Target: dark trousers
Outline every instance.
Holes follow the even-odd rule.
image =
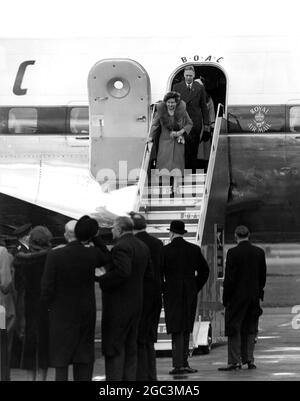
[[[254,354],[255,340],[256,334],[245,334],[240,332],[233,336],[228,336],[228,364],[239,364],[242,362],[243,364],[249,362],[254,363]]]
[[[87,364],[79,364],[75,363],[77,364],[73,364],[73,380],[76,381],[90,381],[92,380],[93,372],[93,363]],[[68,366],[64,366],[66,367],[59,367],[55,369],[55,381],[68,381]]]
[[[188,169],[192,169],[194,173],[197,169],[197,158],[198,150],[200,139],[201,128],[199,129],[192,128],[191,132],[190,133],[187,137],[187,139],[185,145],[185,168]]]
[[[135,324],[128,333],[125,342],[122,347],[119,353],[113,356],[105,356],[105,363],[106,381],[136,381],[137,363],[137,324]]]
[[[143,344],[138,344],[138,349],[137,372],[137,381],[157,381],[156,359],[156,355],[153,341]]]
[[[188,365],[189,345],[189,341],[190,333],[188,332],[180,332],[178,333],[172,333],[172,353],[173,367],[176,368],[187,367]]]

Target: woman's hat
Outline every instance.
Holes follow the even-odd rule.
[[[129,214],[132,221],[133,221],[135,231],[136,230],[140,230],[145,229],[147,225],[146,222],[145,218],[142,214],[134,212],[130,212]]]
[[[183,222],[179,220],[173,220],[170,225],[170,228],[168,230],[174,233],[181,234],[181,235],[187,233],[187,230],[185,230],[185,226],[184,222]]]
[[[51,241],[53,237],[51,233],[47,227],[43,226],[36,226],[31,230],[29,240],[29,245],[31,249],[37,250],[47,248],[51,246]]]
[[[32,225],[31,223],[28,223],[16,228],[12,233],[12,235],[14,235],[18,237],[18,238],[22,237],[26,235],[30,232]]]
[[[97,233],[99,228],[98,223],[95,219],[89,217],[89,216],[86,215],[81,217],[78,221],[75,226],[75,232],[76,238],[80,241],[85,242],[90,240],[94,237],[95,237]]]

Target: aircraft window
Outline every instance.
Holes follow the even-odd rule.
[[[66,107],[40,107],[38,110],[38,132],[41,134],[65,134],[66,130]]]
[[[128,95],[130,91],[130,85],[128,81],[126,79],[122,78],[112,78],[107,84],[107,90],[110,95],[115,98],[122,98]]]
[[[290,108],[289,113],[289,122],[290,132],[300,132],[300,106],[294,106]]]
[[[8,121],[8,129],[10,133],[17,134],[33,134],[37,132],[37,110],[34,108],[23,108],[12,108],[9,110]]]
[[[7,134],[8,128],[8,109],[6,108],[1,108],[0,111],[0,134]]]
[[[70,116],[70,129],[71,133],[76,134],[88,134],[89,132],[89,112],[88,107],[75,107],[71,109]]]
[[[115,88],[120,90],[121,89],[122,89],[124,85],[122,81],[115,81],[114,86]]]

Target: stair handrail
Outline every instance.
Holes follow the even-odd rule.
[[[203,199],[201,205],[200,214],[199,218],[197,231],[196,238],[197,243],[201,246],[202,244],[203,234],[206,216],[208,204],[209,197],[212,181],[217,150],[219,138],[220,130],[224,113],[224,108],[223,104],[219,103],[217,110],[217,117],[215,122],[210,153],[208,166],[206,176],[204,188]]]
[[[142,199],[148,172],[150,157],[153,144],[154,143],[146,141],[141,167],[139,175],[137,190],[136,196],[136,200],[134,206],[133,211],[138,212],[140,207],[141,199]],[[154,117],[156,110],[156,106],[157,104],[155,103],[152,110],[151,115],[148,133],[147,138],[147,140],[149,139]]]

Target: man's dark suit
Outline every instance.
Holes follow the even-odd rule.
[[[177,237],[169,244],[164,247],[164,263],[163,272],[165,280],[164,297],[164,303],[167,332],[172,334],[173,366],[176,368],[182,368],[188,366],[187,356],[188,358],[189,335],[193,331],[197,302],[197,295],[208,279],[209,273],[209,267],[199,247],[186,241],[181,237]]]
[[[258,247],[251,244],[248,240],[244,240],[235,247],[229,250],[227,254],[225,275],[224,282],[223,303],[225,307],[225,335],[228,336],[228,364],[239,364],[241,357],[243,363],[249,362],[253,363],[254,340],[256,334],[258,319],[262,312],[260,307],[259,300],[263,298],[263,291],[266,280],[266,263],[264,251]]]
[[[202,127],[202,120],[205,126],[209,124],[209,114],[206,102],[206,94],[204,86],[194,81],[192,84],[191,91],[188,87],[184,79],[183,81],[174,85],[173,90],[179,92],[182,100],[186,103],[186,108],[189,115],[193,123],[193,127],[190,133],[187,138],[185,146],[186,156],[186,168],[191,168],[195,169],[197,166],[197,155],[200,138]]]
[[[156,358],[154,344],[157,340],[157,333],[162,303],[162,274],[163,252],[163,243],[158,239],[150,235],[145,231],[136,233],[136,237],[145,243],[149,248],[151,257],[153,272],[153,278],[145,279],[144,284],[144,295],[143,308],[138,335],[138,357],[137,380],[144,381],[152,381],[157,380],[156,365]]]
[[[110,254],[98,238],[95,242],[98,247],[87,247],[78,241],[69,242],[66,246],[52,250],[48,253],[41,285],[41,298],[49,307],[49,321],[50,365],[56,368],[65,372],[58,380],[67,380],[66,367],[71,363],[76,372],[75,380],[91,380],[94,358],[94,339],[96,316],[95,289],[95,268],[107,264],[110,259]]]
[[[132,380],[136,380],[137,356],[137,342],[138,328],[142,310],[143,296],[143,285],[145,276],[152,277],[152,272],[150,252],[146,245],[132,234],[128,233],[119,238],[117,243],[112,250],[112,261],[107,267],[107,272],[99,278],[99,283],[102,290],[103,309],[102,314],[102,350],[105,357],[106,381]]]

